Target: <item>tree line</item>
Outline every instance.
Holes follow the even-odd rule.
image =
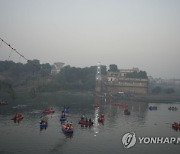
[[[1,81],[1,87],[5,85],[9,86],[10,87],[11,95],[14,95],[14,89],[27,89],[32,97],[35,97],[38,92],[50,92],[62,90],[83,90],[94,91],[96,82],[95,75],[96,77],[97,66],[93,66],[82,68],[67,66],[63,67],[59,73],[55,75],[51,75],[51,70],[52,66],[48,63],[42,64],[40,64],[40,61],[35,59],[36,60],[32,60],[26,61],[28,62],[24,64],[22,63],[16,63],[12,61],[0,61],[0,80],[4,82],[2,83]],[[109,67],[108,71],[106,66],[105,65],[101,65],[101,74],[103,75],[107,75],[107,72],[109,71],[119,71],[117,65],[113,64],[112,63]],[[137,78],[146,78],[147,76],[146,72],[141,71],[139,72],[134,72],[130,74],[128,74],[128,77]],[[1,90],[3,89],[2,87]]]
[[[55,75],[51,75],[51,65],[47,63],[45,64],[40,64],[40,60],[31,60],[24,64],[22,63],[16,63],[12,61],[0,61],[0,82],[1,80],[0,86],[1,90],[4,90],[5,85],[10,88],[13,93],[20,89],[20,90],[24,90],[24,89],[28,90],[30,96],[32,97],[36,97],[37,93],[40,92],[52,92],[62,90],[94,90],[95,88],[95,76],[97,67],[95,66],[80,68],[68,66],[63,67],[61,71],[57,74]],[[102,71],[102,73],[106,73],[104,72]],[[6,92],[8,91],[10,90],[6,90]]]

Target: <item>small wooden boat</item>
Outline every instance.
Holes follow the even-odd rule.
[[[176,130],[180,129],[180,122],[179,124],[175,122],[172,124],[172,128],[176,129]]]
[[[65,117],[61,117],[60,120],[62,122],[67,120],[67,118]]]
[[[73,127],[71,127],[71,128],[66,125],[68,124],[63,124],[62,126],[62,130],[63,132],[68,134],[72,134],[74,131]]]
[[[55,112],[53,108],[49,108],[47,109],[46,109],[42,112],[45,114],[50,114]]]
[[[17,113],[11,120],[18,121],[22,120],[24,117],[21,113]]]
[[[112,103],[112,105],[119,106],[125,108],[129,107],[128,106],[128,104],[124,103]]]
[[[157,106],[149,106],[149,110],[157,110]]]
[[[167,109],[170,110],[175,111],[179,108],[172,106],[171,106]]]
[[[99,122],[103,123],[105,119],[103,114],[99,116],[98,117],[98,122]]]
[[[48,125],[48,121],[46,120],[41,120],[40,125],[41,130],[42,129],[45,128],[46,129]]]
[[[84,120],[81,119],[78,124],[80,124],[86,126],[92,126],[93,124],[93,122],[92,121],[88,121]]]
[[[127,109],[125,109],[124,112],[125,115],[130,115],[130,111]]]

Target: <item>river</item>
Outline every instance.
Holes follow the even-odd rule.
[[[137,137],[180,137],[180,132],[172,129],[171,124],[175,121],[180,123],[180,104],[176,103],[167,104],[159,103],[131,102],[125,103],[128,104],[128,108],[131,113],[130,115],[124,115],[124,109],[120,106],[114,105],[104,101],[100,101],[100,108],[93,108],[93,102],[75,102],[72,100],[65,104],[68,105],[70,109],[70,113],[68,115],[68,121],[72,121],[74,126],[74,133],[72,136],[66,135],[61,131],[60,115],[64,105],[64,102],[48,103],[44,103],[38,104],[32,103],[25,104],[21,103],[17,104],[10,104],[6,106],[0,106],[0,153],[3,154],[56,154],[56,153],[61,154],[104,154],[133,153],[137,154],[142,153],[150,154],[155,153],[164,153],[162,154],[177,153],[180,151],[180,144],[141,144],[137,142],[134,146],[128,149],[122,144],[122,138],[125,133],[130,132],[134,132]],[[82,115],[84,115],[94,120],[94,125],[91,127],[82,127],[77,123]],[[42,116],[46,116],[48,119],[48,126],[46,130],[40,130],[39,125],[39,121]],[[24,114],[24,119],[18,123],[14,123],[11,119],[16,112],[20,112]],[[52,106],[55,110],[54,115],[43,115],[42,112],[45,107]],[[101,114],[105,114],[105,119],[104,124],[97,122],[97,116]],[[173,111],[167,109],[171,106],[176,106],[179,110]],[[157,110],[149,110],[148,106],[157,106]]]

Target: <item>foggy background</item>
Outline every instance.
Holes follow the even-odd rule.
[[[180,78],[180,73],[179,69],[180,65],[180,1],[178,0],[91,0],[6,0],[0,0],[0,37],[9,43],[19,52],[29,59],[38,59],[43,63],[63,62],[67,65],[78,67],[83,67],[96,65],[99,61],[102,65],[117,64],[119,69],[138,67],[139,69],[144,70],[150,75],[154,77],[171,78]],[[17,54],[13,53],[9,56],[11,49],[0,42],[0,60],[12,60],[18,62],[24,62]]]

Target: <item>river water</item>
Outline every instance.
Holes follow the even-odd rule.
[[[54,115],[45,115],[48,120],[48,126],[46,130],[40,130],[39,125],[40,118],[43,116],[42,111],[44,108],[50,106],[50,103],[39,104],[31,103],[26,104],[20,103],[15,105],[11,104],[6,106],[0,106],[0,154],[53,154],[94,154],[101,154],[136,153],[134,154],[144,153],[149,154],[162,152],[163,154],[176,153],[180,152],[180,144],[141,144],[137,142],[134,146],[128,149],[122,144],[122,136],[128,132],[134,132],[137,137],[180,137],[180,131],[175,131],[170,125],[175,121],[180,123],[180,103],[173,103],[169,104],[157,103],[133,102],[127,102],[131,115],[124,115],[124,109],[120,106],[114,105],[102,100],[99,108],[93,108],[93,102],[84,102],[79,103],[72,100],[67,103],[70,109],[70,112],[68,116],[68,121],[72,121],[74,126],[74,133],[72,136],[66,135],[61,131],[60,114],[64,106],[63,102],[51,104],[55,111]],[[78,122],[82,114],[94,120],[94,126],[90,127],[81,127]],[[25,118],[19,123],[14,123],[11,119],[16,112],[22,112]],[[105,120],[104,124],[98,122],[96,117],[100,114],[105,114]],[[179,110],[173,111],[167,109],[171,106],[176,106]],[[157,110],[149,110],[148,106],[157,106]]]

